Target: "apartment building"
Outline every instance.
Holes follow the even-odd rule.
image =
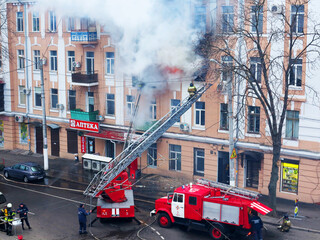
[[[42,154],[43,150],[41,83],[40,59],[46,59],[43,63],[45,98],[49,155],[61,157],[73,160],[75,154],[93,153],[113,158],[122,151],[138,95],[136,77],[125,74],[119,65],[119,50],[104,26],[88,18],[77,18],[60,16],[58,11],[48,10],[42,13],[35,10],[33,2],[8,1],[6,5],[6,26],[2,34],[8,37],[8,41],[4,41],[4,46],[9,50],[10,61],[2,61],[2,80],[0,84],[0,107],[2,111],[0,118],[0,147],[4,149],[23,149]],[[220,89],[219,83],[235,76],[229,72],[221,72],[219,79],[209,73],[206,80],[215,83],[191,109],[138,159],[138,163],[143,172],[194,179],[203,177],[229,184],[229,141],[228,102],[227,93]],[[293,80],[292,99],[286,119],[281,158],[279,165],[278,197],[293,199],[297,198],[306,202],[320,202],[319,170],[320,158],[320,109],[301,87],[304,83],[316,81],[317,69],[307,73],[308,67],[299,62],[295,67],[296,76]],[[247,103],[243,106],[244,116],[238,123],[234,122],[237,156],[235,160],[237,186],[255,189],[267,195],[272,162],[271,144],[263,111],[258,101],[249,97]],[[234,24],[239,24],[238,12],[241,1],[216,0],[218,1],[197,1],[192,7],[196,24],[203,32],[209,29],[227,31]],[[136,134],[143,132],[151,123],[167,113],[188,96],[187,88],[193,79],[175,75],[179,81],[172,82],[168,78],[166,90],[156,94],[153,99],[146,100],[143,95],[139,105],[148,111],[147,123],[140,125]],[[248,54],[245,58],[256,75],[261,74],[261,66],[258,59]],[[292,4],[288,1],[266,1],[266,9],[274,6],[284,8],[289,14]],[[307,29],[308,24],[306,16],[310,6],[306,6],[301,13],[303,22],[296,25]],[[230,58],[222,56],[223,65],[233,64]],[[203,78],[194,80],[196,87],[201,87]],[[267,32],[269,25],[263,21],[261,27]],[[237,110],[237,100],[234,96],[233,109]],[[311,1],[312,8],[316,9],[317,1]],[[279,43],[276,47],[285,48],[284,44]],[[320,92],[319,85],[314,88]]]

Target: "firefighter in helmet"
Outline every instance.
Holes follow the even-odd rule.
[[[291,227],[291,222],[288,216],[288,214],[285,214],[280,220],[282,219],[282,224],[279,226],[278,227],[279,230],[283,232],[289,232],[289,231]]]
[[[196,94],[197,90],[193,83],[190,83],[190,86],[188,87],[189,99],[190,99]]]
[[[16,214],[15,212],[12,208],[12,204],[10,203],[8,203],[6,208],[5,215],[6,227],[7,231],[7,235],[12,236],[12,226],[13,218]]]

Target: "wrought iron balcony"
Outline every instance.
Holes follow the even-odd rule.
[[[97,32],[85,31],[72,31],[71,34],[71,41],[73,42],[77,42],[83,44],[93,44],[97,43]]]
[[[72,85],[84,86],[91,87],[89,86],[94,86],[98,85],[98,74],[96,71],[92,73],[90,73],[78,71],[79,72],[76,72],[72,73]]]

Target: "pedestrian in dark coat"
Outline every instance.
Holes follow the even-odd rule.
[[[80,204],[79,208],[78,209],[78,216],[80,228],[79,230],[79,234],[87,234],[86,227],[86,218],[91,212],[91,211],[89,212],[84,209],[84,204]]]
[[[31,228],[31,227],[28,220],[28,213],[29,211],[26,205],[22,203],[18,206],[20,207],[17,210],[17,214],[18,212],[21,220],[22,226],[23,231],[25,229],[24,226],[24,221],[30,230]]]
[[[256,240],[263,240],[262,235],[262,233],[263,223],[261,219],[256,211],[252,211],[249,218],[249,223],[250,221],[252,232],[253,230],[254,238]]]

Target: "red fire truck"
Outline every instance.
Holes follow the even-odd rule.
[[[250,233],[251,226],[249,222],[249,211],[254,210],[264,215],[273,210],[257,201],[260,195],[256,192],[239,188],[224,184],[204,179],[198,179],[197,184],[191,184],[175,189],[174,193],[155,201],[155,209],[149,214],[153,215],[157,214],[157,220],[159,225],[164,228],[169,228],[174,223],[185,225],[190,229],[195,229],[207,231],[213,239],[224,239],[232,232],[237,231],[241,234],[246,235]]]

